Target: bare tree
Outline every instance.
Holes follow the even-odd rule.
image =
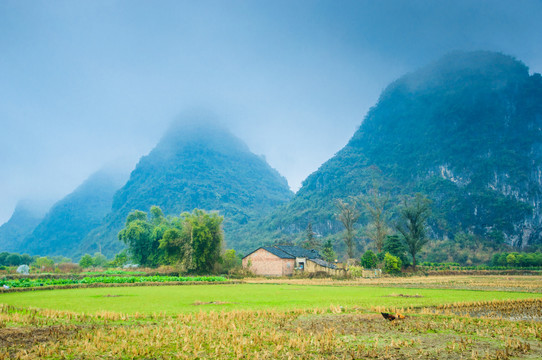
[[[364,208],[368,211],[371,222],[366,228],[365,232],[368,238],[374,241],[377,251],[381,253],[386,236],[390,233],[390,229],[387,224],[389,216],[387,212],[390,199],[389,194],[382,194],[379,189],[378,183],[375,181],[372,188],[367,196],[363,197],[362,201]]]
[[[401,211],[401,221],[396,225],[396,229],[403,235],[404,240],[413,259],[413,269],[416,270],[416,255],[428,241],[426,234],[426,222],[430,215],[430,200],[421,194],[418,193],[412,201],[408,202],[405,198],[403,208]]]
[[[347,254],[349,258],[354,258],[354,252],[355,232],[354,227],[360,216],[360,214],[356,207],[357,203],[353,198],[349,203],[340,199],[336,201],[336,206],[338,210],[337,217],[341,222],[345,228],[346,231],[344,236],[344,240],[347,247]]]

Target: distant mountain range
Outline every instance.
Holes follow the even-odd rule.
[[[32,254],[73,256],[76,252],[82,239],[93,229],[100,225],[105,215],[110,211],[114,194],[126,180],[127,174],[111,170],[101,170],[92,175],[73,192],[53,205],[43,219],[19,246],[19,251]]]
[[[479,51],[475,52],[454,52],[423,68],[402,77],[387,87],[346,146],[306,179],[294,197],[289,189],[286,180],[260,157],[250,152],[245,144],[222,127],[203,119],[180,122],[170,128],[156,147],[146,156],[142,157],[126,183],[105,183],[90,179],[71,195],[55,205],[37,227],[38,218],[27,215],[20,208],[0,230],[0,250],[17,249],[22,252],[75,256],[100,251],[111,256],[124,247],[116,238],[129,212],[135,209],[146,211],[153,205],[161,206],[166,214],[178,214],[198,208],[218,211],[225,217],[224,228],[228,247],[246,251],[266,243],[300,241],[309,222],[317,235],[326,236],[341,233],[342,227],[336,218],[335,200],[363,196],[377,185],[380,192],[389,194],[392,205],[397,205],[404,196],[422,192],[432,200],[433,215],[430,220],[430,233],[433,238],[452,239],[455,233],[463,232],[520,247],[542,243],[542,77],[538,74],[530,75],[527,66],[511,57],[499,53]],[[397,207],[390,208],[393,221]],[[5,241],[7,232],[16,234]],[[359,224],[368,222],[365,216]]]
[[[19,202],[9,220],[0,227],[0,251],[16,252],[19,251],[24,252],[24,246],[22,246],[25,238],[30,235],[35,227],[41,222],[50,206],[51,206],[52,201],[35,201],[25,200]]]

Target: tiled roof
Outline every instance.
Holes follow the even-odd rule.
[[[280,258],[293,259],[296,257],[290,254],[289,254],[278,248],[273,246],[268,246],[270,247],[261,247],[265,250],[279,257]]]
[[[286,253],[294,256],[295,257],[303,257],[311,259],[316,259],[320,258],[318,251],[311,249],[307,249],[297,246],[279,245],[274,246]]]
[[[246,257],[254,252],[259,249],[263,249],[281,258],[286,259],[293,259],[297,257],[302,257],[310,259],[321,259],[318,251],[311,249],[305,249],[301,247],[296,246],[278,245],[272,246],[267,246],[259,248],[253,251],[245,256]]]
[[[325,267],[333,269],[337,269],[337,266],[334,264],[328,262],[322,259],[310,259],[310,260],[319,265]]]

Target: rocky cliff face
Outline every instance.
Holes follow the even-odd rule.
[[[432,235],[439,238],[451,238],[456,232],[469,232],[498,241],[502,239],[518,247],[541,242],[542,146],[542,78],[539,74],[530,75],[526,65],[508,56],[490,52],[458,52],[451,54],[428,66],[401,78],[388,86],[347,145],[317,171],[309,176],[292,201],[266,221],[265,225],[270,230],[284,233],[300,231],[305,228],[308,220],[312,221],[313,228],[325,235],[342,230],[335,218],[333,204],[334,199],[365,194],[371,187],[375,176],[396,203],[405,195],[421,192],[433,200]]]

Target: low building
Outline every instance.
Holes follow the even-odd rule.
[[[244,257],[242,261],[243,267],[248,269],[256,275],[269,276],[289,276],[299,272],[308,273],[325,272],[330,275],[337,276],[343,275],[344,270],[338,268],[333,264],[331,264],[322,259],[316,250],[305,249],[297,246],[277,245],[271,246],[261,247],[255,250]]]

